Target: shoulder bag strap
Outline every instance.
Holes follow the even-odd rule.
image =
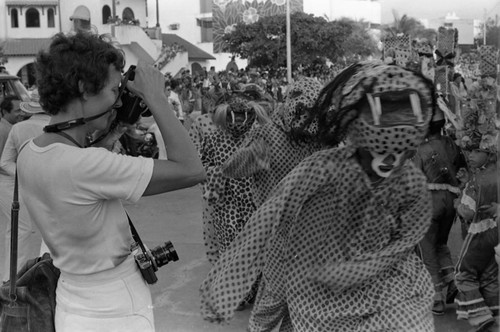
[[[17,283],[17,267],[18,245],[18,221],[20,206],[18,196],[18,182],[17,163],[17,159],[16,161],[15,182],[14,187],[13,200],[11,210],[11,234],[10,257],[10,288],[9,295],[11,302],[15,302],[17,299],[16,285]],[[27,141],[19,148],[18,156],[19,154],[29,141]]]
[[[17,278],[17,266],[18,244],[18,220],[20,205],[18,199],[18,183],[17,168],[16,166],[15,181],[14,192],[12,205],[11,210],[11,234],[10,257],[10,290],[9,294],[11,302],[15,302],[17,298],[16,288]]]

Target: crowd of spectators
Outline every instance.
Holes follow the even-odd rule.
[[[213,66],[208,70],[204,69],[202,72],[192,72],[188,70],[183,70],[176,75],[166,74],[165,90],[175,109],[178,115],[179,119],[183,120],[189,127],[188,121],[199,114],[203,114],[207,112],[211,104],[209,101],[214,95],[227,91],[239,90],[244,85],[252,83],[259,86],[272,98],[280,104],[283,100],[288,84],[286,68],[282,67],[278,68],[266,67],[250,67],[234,70],[236,69],[216,71]],[[311,77],[323,84],[330,81],[337,73],[345,67],[343,64],[317,64],[306,68],[300,67],[295,69],[292,74],[293,80],[303,77]]]

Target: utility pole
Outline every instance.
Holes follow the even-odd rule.
[[[156,0],[156,21],[157,19],[156,27],[160,27],[159,20],[159,0]]]
[[[486,26],[487,16],[487,12],[485,8],[484,11],[484,16],[483,33],[483,45],[486,45]]]
[[[292,83],[291,56],[291,38],[290,17],[290,0],[287,0],[286,5],[287,5],[286,10],[286,28],[287,56],[287,77],[288,85]]]

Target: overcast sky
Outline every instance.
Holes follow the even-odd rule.
[[[389,23],[393,21],[392,9],[395,9],[399,16],[406,15],[419,19],[422,18],[429,19],[443,17],[450,12],[455,12],[459,18],[476,19],[483,19],[486,11],[489,17],[495,18],[495,14],[499,15],[500,20],[500,1],[496,0],[379,0],[382,8],[382,23]]]

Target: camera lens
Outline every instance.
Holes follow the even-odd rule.
[[[167,264],[168,262],[172,261],[176,261],[179,259],[177,254],[172,243],[169,240],[162,245],[160,245],[151,250],[151,255],[154,257],[156,265],[158,268],[163,266]]]

